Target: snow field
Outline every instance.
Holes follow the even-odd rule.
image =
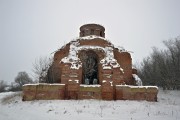
[[[145,120],[143,119],[150,120],[180,120],[180,91],[164,91],[160,90],[158,96],[158,102],[136,101],[127,101],[129,100],[123,101],[120,100],[116,101],[90,100],[45,100],[27,101],[23,102],[18,94],[18,92],[15,96],[13,92],[0,93],[0,120],[34,120],[32,119],[41,120],[97,120]]]

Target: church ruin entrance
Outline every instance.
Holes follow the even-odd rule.
[[[96,53],[94,51],[90,50],[86,51],[87,50],[83,50],[82,52],[81,50],[80,58],[82,62],[82,83],[85,84],[89,85],[92,84],[90,85],[94,84],[98,84],[98,57]]]

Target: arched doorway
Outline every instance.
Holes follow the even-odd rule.
[[[82,83],[85,84],[90,85],[94,84],[98,84],[99,83],[98,80],[98,55],[92,50],[83,50],[82,52],[81,50],[80,57],[82,64]]]

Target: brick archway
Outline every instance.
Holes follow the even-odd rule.
[[[98,63],[99,59],[97,53],[92,50],[82,50],[80,54],[80,58],[82,63],[82,84],[88,84],[86,85],[93,84],[97,84],[99,83],[98,78]]]

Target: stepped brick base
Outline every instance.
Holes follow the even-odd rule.
[[[23,101],[40,100],[53,100],[58,99],[56,100],[75,99],[93,99],[112,100],[142,100],[153,101],[157,101],[158,88],[155,86],[138,86],[118,85],[113,86],[109,85],[109,87],[107,84],[103,86],[104,85],[87,85],[77,84],[73,83],[75,84],[64,85],[66,84],[28,84],[23,86]]]

